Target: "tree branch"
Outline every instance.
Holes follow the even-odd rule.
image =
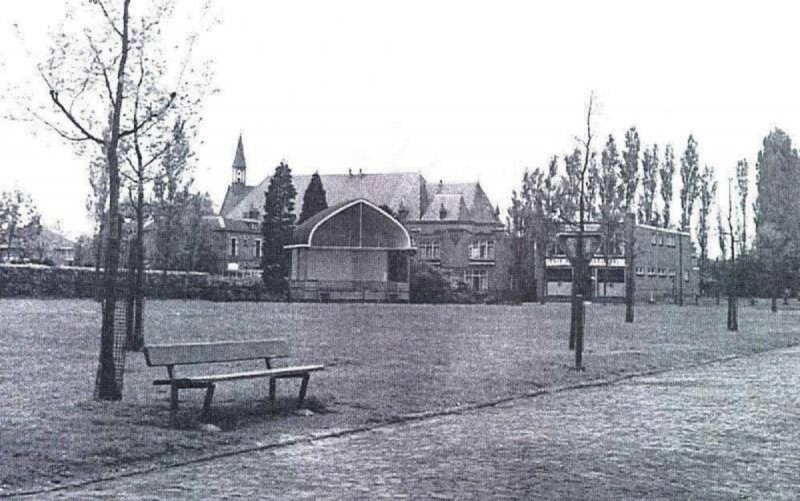
[[[58,92],[51,89],[50,92],[50,96],[52,100],[74,126],[84,135],[85,139],[94,141],[99,144],[104,144],[103,140],[98,138],[87,131],[63,105],[58,98]]]
[[[95,55],[95,60],[100,68],[101,68],[102,74],[110,102],[113,104],[115,101],[113,93],[107,71],[106,67],[101,60],[99,51],[93,42],[90,35],[88,31],[84,31],[85,35],[89,43],[89,44]]]
[[[158,111],[154,112],[150,110],[145,118],[131,129],[120,132],[120,138],[139,132],[151,122],[152,122],[164,114],[163,113],[167,111],[172,104],[176,96],[175,91],[170,94],[169,100]]]
[[[122,31],[117,28],[102,0],[90,0],[95,4],[99,5],[100,9],[114,31],[121,37],[123,37]]]

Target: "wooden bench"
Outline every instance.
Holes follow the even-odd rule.
[[[301,406],[305,396],[311,372],[325,369],[323,365],[309,365],[289,367],[273,367],[272,359],[288,357],[287,340],[279,339],[232,342],[216,342],[158,345],[144,346],[144,354],[148,366],[166,366],[168,379],[155,380],[153,385],[169,385],[171,389],[171,419],[174,421],[178,405],[178,391],[182,389],[206,389],[203,411],[204,420],[210,417],[210,408],[216,384],[220,382],[257,378],[269,378],[269,391],[270,405],[274,404],[277,379],[302,378],[297,406]],[[175,365],[202,364],[256,360],[263,359],[266,364],[266,369],[220,374],[213,374],[197,376],[177,377],[175,369]]]

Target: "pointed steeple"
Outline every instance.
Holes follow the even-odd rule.
[[[237,148],[234,159],[233,164],[233,168],[246,169],[246,165],[243,148],[242,135],[240,134],[239,136]]]
[[[246,184],[246,165],[243,148],[242,134],[240,133],[236,152],[232,167],[232,184]]]

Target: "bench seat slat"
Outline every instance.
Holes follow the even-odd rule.
[[[177,385],[201,385],[214,383],[224,381],[264,377],[284,377],[301,376],[314,371],[324,370],[324,365],[308,365],[306,366],[299,366],[233,373],[203,376],[196,376],[176,378],[174,381]],[[168,379],[154,381],[154,385],[168,385],[173,383]]]

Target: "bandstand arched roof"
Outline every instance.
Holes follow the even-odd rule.
[[[367,199],[355,199],[338,204],[316,214],[295,229],[291,242],[284,248],[335,248],[397,250],[408,250],[412,249],[409,233],[399,221]]]

